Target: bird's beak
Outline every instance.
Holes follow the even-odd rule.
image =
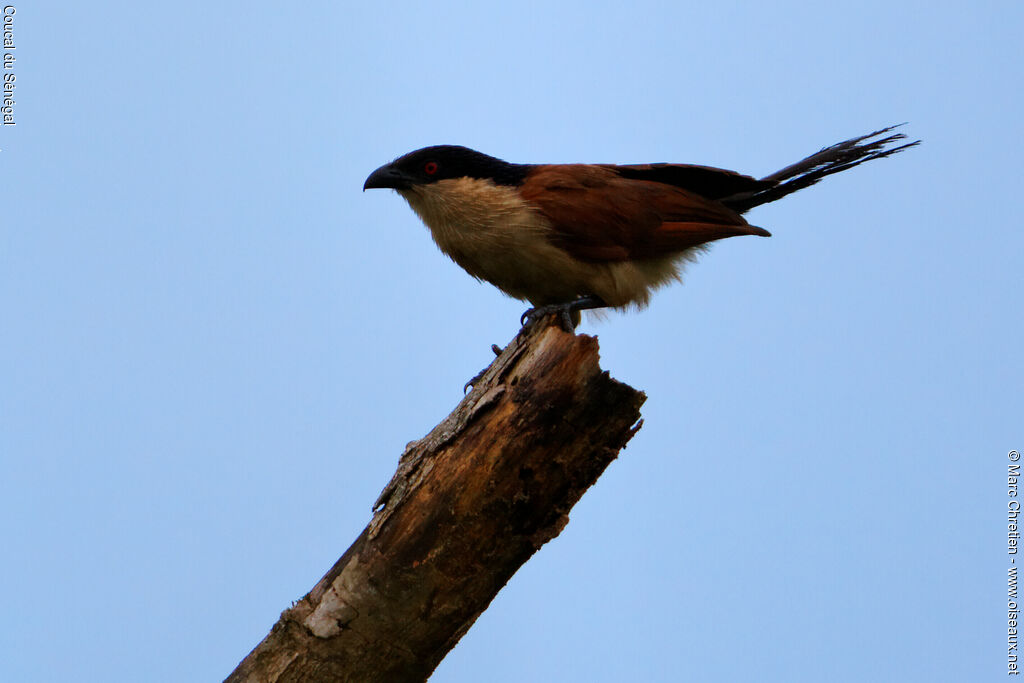
[[[374,171],[366,180],[364,184],[363,190],[378,188],[407,189],[411,187],[412,181],[402,172],[394,168],[391,164],[387,164]]]

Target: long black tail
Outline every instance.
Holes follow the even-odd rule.
[[[738,213],[743,213],[759,205],[775,201],[787,195],[815,184],[826,176],[843,171],[873,159],[883,158],[920,144],[920,140],[894,146],[890,145],[907,138],[903,133],[887,134],[903,124],[898,124],[827,147],[804,159],[762,179],[774,183],[766,189],[734,195],[720,200]]]

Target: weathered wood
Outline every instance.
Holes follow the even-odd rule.
[[[422,439],[408,444],[393,478],[378,499],[371,523],[311,592],[285,612],[269,634],[226,680],[230,683],[424,681],[523,563],[567,524],[569,511],[640,427],[639,409],[646,396],[599,370],[597,339],[539,325],[507,346],[450,416]]]

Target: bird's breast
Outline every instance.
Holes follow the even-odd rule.
[[[546,218],[520,196],[515,187],[497,185],[488,180],[460,178],[418,186],[400,192],[430,230],[439,248],[474,277],[490,282],[513,297],[532,301],[565,300],[576,295],[577,285],[566,282],[573,269],[573,260],[550,240],[551,227]]]

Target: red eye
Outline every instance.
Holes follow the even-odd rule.
[[[437,172],[438,168],[438,164],[434,161],[430,161],[425,164],[424,169],[425,173],[429,175],[433,175]]]

